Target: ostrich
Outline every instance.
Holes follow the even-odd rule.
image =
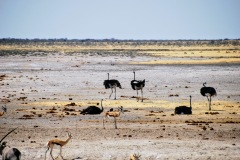
[[[133,90],[137,90],[137,98],[138,96],[138,90],[141,90],[142,98],[142,103],[143,101],[143,90],[142,90],[145,85],[145,79],[143,80],[135,80],[135,72],[133,72],[134,74],[134,80],[131,81],[131,85]]]
[[[192,114],[192,109],[191,100],[192,96],[190,94],[190,107],[184,106],[180,106],[175,108],[175,114]]]
[[[2,160],[20,160],[21,158],[21,153],[17,148],[13,148],[6,145],[7,142],[3,141],[5,142],[2,142],[7,136],[15,130],[18,128],[16,128],[12,130],[5,135],[0,141],[0,155],[2,155]]]
[[[116,88],[119,87],[121,89],[122,88],[120,82],[118,80],[112,79],[110,81],[109,77],[109,73],[106,74],[108,74],[108,78],[106,81],[105,79],[103,84],[105,87],[105,89],[111,88],[111,92],[112,91],[109,97],[109,99],[110,99],[113,92],[113,87],[115,90],[115,101],[116,99]]]
[[[102,105],[103,98],[101,101],[101,109],[98,107],[94,106],[90,106],[83,110],[80,114],[101,114],[102,113],[104,109]]]
[[[209,104],[209,112],[211,109],[211,98],[212,96],[216,96],[217,94],[216,90],[212,87],[208,87],[204,86],[208,83],[205,82],[204,84],[203,82],[203,86],[200,90],[200,92],[202,96],[206,96],[208,100]]]

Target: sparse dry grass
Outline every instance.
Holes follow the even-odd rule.
[[[43,52],[66,53],[74,53],[95,52],[118,53],[128,54],[133,53],[144,54],[158,56],[164,56],[168,55],[170,56],[177,57],[182,56],[181,53],[188,54],[183,56],[190,56],[188,55],[193,54],[199,57],[200,56],[205,56],[205,54],[203,55],[200,53],[204,52],[208,55],[213,51],[217,53],[222,52],[231,53],[227,55],[230,57],[232,56],[231,52],[239,53],[240,46],[232,45],[231,42],[227,43],[223,45],[210,45],[208,41],[207,41],[201,45],[197,45],[202,41],[189,41],[187,45],[185,41],[178,41],[160,42],[162,41],[156,42],[152,41],[146,42],[131,41],[131,42],[126,41],[116,42],[81,42],[83,43],[77,42],[26,42],[22,41],[24,42],[7,44],[1,43],[0,46],[0,51],[14,51],[37,52]]]

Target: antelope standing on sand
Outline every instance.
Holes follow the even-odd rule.
[[[118,111],[109,111],[105,112],[103,120],[103,127],[105,130],[105,119],[111,117],[115,118],[114,119],[115,129],[117,129],[117,125],[116,118],[121,116],[119,115],[122,113],[124,113],[123,107],[121,106],[122,107],[118,107]]]
[[[5,135],[0,141],[0,155],[2,155],[2,160],[20,160],[21,158],[21,153],[17,148],[13,148],[6,145],[7,142],[3,141],[5,142],[1,143],[7,136],[15,130],[18,128],[16,128],[12,130]]]
[[[45,160],[46,160],[46,155],[49,149],[51,149],[50,152],[50,154],[53,160],[54,160],[52,153],[52,152],[54,145],[60,146],[60,154],[59,154],[63,160],[62,151],[62,147],[67,144],[72,137],[69,131],[68,133],[67,131],[68,135],[68,139],[64,141],[63,140],[55,139],[49,141],[47,145],[47,149],[45,153]]]

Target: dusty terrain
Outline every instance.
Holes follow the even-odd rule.
[[[143,50],[144,47],[134,48],[133,53],[110,54],[109,51],[129,47],[125,46],[106,47],[97,48],[89,46],[66,54],[66,46],[62,46],[63,51],[59,51],[60,47],[50,52],[48,48],[42,52],[38,52],[32,47],[33,52],[25,55],[17,54],[0,57],[0,83],[1,87],[0,98],[0,106],[7,106],[7,113],[0,117],[0,138],[13,128],[19,128],[5,139],[10,146],[18,148],[22,153],[22,160],[43,160],[47,142],[51,139],[67,139],[67,131],[71,132],[72,138],[67,145],[63,147],[63,159],[108,160],[118,160],[129,159],[130,154],[137,153],[141,154],[141,159],[155,160],[170,159],[240,159],[240,63],[240,52],[239,47],[224,46],[202,47],[197,46],[184,48],[176,46],[170,46],[171,50],[167,51],[157,50],[157,46],[152,50],[145,46],[149,50]],[[105,111],[119,106],[123,106],[125,113],[120,116],[117,121],[118,129],[114,129],[113,119],[109,119],[104,130],[102,125],[103,113],[99,115],[81,115],[80,111],[90,105],[98,105],[103,98],[103,106]],[[144,103],[136,100],[136,91],[132,90],[130,82],[133,78],[133,71],[136,71],[136,79],[146,79],[146,84],[144,91]],[[108,99],[111,91],[104,88],[103,81],[108,78],[106,73],[110,73],[110,78],[119,80],[124,89],[117,89],[117,100]],[[207,86],[213,86],[217,91],[217,96],[212,98],[212,111],[208,110],[207,98],[202,96],[200,92],[203,82],[207,82]],[[189,95],[192,95],[193,115],[174,115],[174,108],[181,105],[189,105]],[[29,47],[22,47],[7,45],[0,45],[2,51],[13,48],[17,52]],[[54,158],[59,154],[59,148],[55,147],[54,152]],[[46,159],[51,159],[48,151]]]

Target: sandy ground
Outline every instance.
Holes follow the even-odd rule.
[[[179,57],[173,59],[161,58],[154,56],[131,56],[123,55],[109,56],[89,54],[85,55],[79,54],[60,54],[56,53],[43,56],[9,56],[0,58],[0,75],[5,75],[1,79],[0,105],[7,105],[8,110],[6,114],[0,117],[0,138],[13,128],[19,128],[5,139],[10,146],[18,148],[22,153],[22,160],[43,160],[47,142],[51,139],[67,139],[67,131],[71,132],[72,138],[67,145],[63,147],[63,157],[68,160],[77,159],[93,160],[97,159],[106,160],[119,160],[128,159],[131,154],[136,153],[140,154],[142,159],[146,160],[165,159],[240,159],[240,69],[239,63],[225,63],[221,61],[206,63],[212,60],[208,56],[205,61],[200,63],[192,62],[192,58],[184,53],[180,63],[176,63]],[[123,106],[125,113],[120,116],[117,121],[118,129],[114,129],[113,119],[108,120],[104,130],[102,124],[103,115],[80,115],[79,111],[91,105],[97,105],[104,98],[103,105],[106,112],[110,108]],[[144,102],[136,101],[136,92],[131,89],[130,82],[133,78],[133,70],[136,71],[136,79],[146,79],[146,84],[144,91]],[[110,78],[119,80],[124,89],[117,89],[117,100],[109,99],[110,90],[104,89],[103,82],[107,77],[107,73],[110,73]],[[200,91],[203,82],[207,82],[207,86],[213,86],[217,91],[218,95],[213,98],[212,111],[208,111],[207,97],[201,96]],[[189,105],[189,95],[193,96],[192,103],[193,115],[174,115],[174,107],[182,105]],[[59,150],[56,146],[54,150],[54,157],[58,156]],[[51,159],[48,151],[46,159]]]

